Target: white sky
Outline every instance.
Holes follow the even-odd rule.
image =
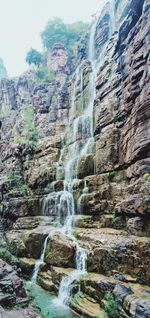
[[[90,21],[91,15],[101,10],[106,0],[0,0],[0,55],[3,59],[9,75],[14,76],[18,75],[26,69],[25,58],[27,51],[32,47],[42,51],[40,34],[49,19],[57,16],[63,18],[65,22],[69,23],[81,20],[86,21]]]

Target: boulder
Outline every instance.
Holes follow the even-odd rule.
[[[47,245],[45,256],[45,260],[46,264],[61,267],[75,267],[75,255],[76,247],[74,243],[71,239],[64,235],[59,232],[55,232],[48,240]]]

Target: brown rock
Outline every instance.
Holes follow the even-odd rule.
[[[64,266],[65,267],[74,267],[75,265],[75,249],[76,249],[75,245],[70,238],[68,238],[64,235],[58,232],[57,234],[57,232],[48,239],[47,247],[46,250],[45,261],[47,264],[56,266],[60,267]]]

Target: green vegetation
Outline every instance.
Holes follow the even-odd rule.
[[[26,58],[26,62],[30,65],[32,64],[38,66],[42,63],[43,59],[43,58],[42,54],[35,49],[31,48],[29,52],[27,53]]]
[[[14,171],[12,171],[9,176],[6,177],[8,181],[13,182],[11,181],[15,181],[16,182],[21,180],[22,179],[21,175],[16,174]]]
[[[77,240],[79,240],[81,237],[79,233],[75,232],[74,235]]]
[[[113,214],[112,223],[114,227],[114,228],[119,229],[123,228],[122,227],[122,225],[120,221],[121,221],[120,217],[116,215],[115,211]]]
[[[144,173],[144,177],[146,180],[147,181],[150,183],[150,173],[146,173],[145,175]]]
[[[111,171],[110,173],[109,171],[109,176],[108,177],[110,181],[114,179],[113,178],[116,176],[116,172],[115,171]]]
[[[44,82],[53,82],[51,83],[55,82],[55,73],[51,70],[49,70],[43,67],[41,67],[36,71],[36,75],[38,78],[39,79]]]
[[[30,50],[27,54],[26,57],[26,61],[29,65],[33,65],[37,67],[37,77],[43,81],[50,81],[51,83],[51,79],[52,75],[46,72],[42,68],[46,68],[47,56],[47,50],[52,48],[55,44],[62,44],[67,49],[68,55],[68,65],[70,65],[70,68],[73,69],[73,66],[72,61],[74,53],[77,49],[77,44],[81,37],[81,36],[85,34],[89,28],[89,24],[84,22],[80,21],[70,24],[65,24],[63,20],[63,19],[56,17],[50,20],[49,20],[44,29],[41,33],[41,38],[44,49],[47,49],[42,53],[38,52],[36,49],[32,48]],[[40,70],[38,69],[41,68]]]
[[[70,51],[72,51],[75,42],[79,40],[80,36],[86,32],[89,26],[88,24],[81,21],[71,24],[65,24],[61,18],[56,18],[49,20],[49,21],[41,34],[42,42],[43,42],[43,46],[48,49],[53,47],[53,45],[57,43],[61,43],[65,45],[66,48]]]
[[[0,258],[7,262],[9,264],[13,263],[12,262],[12,254],[5,248],[0,248]]]
[[[13,196],[15,196],[17,192],[21,192],[23,195],[27,195],[29,190],[29,186],[25,183],[24,182],[22,176],[13,171],[9,174],[11,175],[6,176],[5,180],[10,182],[13,187],[10,191],[9,193]]]
[[[14,189],[11,189],[9,193],[13,196],[15,196],[17,192],[21,192],[24,196],[28,194],[29,188],[30,187],[26,184],[18,184],[17,187],[12,188]]]
[[[36,143],[38,140],[38,133],[36,127],[35,129],[34,120],[34,111],[32,105],[30,105],[26,107],[24,111],[24,125],[23,134],[24,134],[27,141],[33,141],[31,142]]]
[[[108,318],[117,318],[119,317],[118,306],[117,302],[112,294],[113,293],[108,292],[110,293],[107,293],[106,298],[106,303],[104,307],[105,313],[106,313]]]
[[[14,138],[14,143],[20,143],[18,144],[25,143],[29,143],[32,145],[33,149],[35,149],[37,145],[38,139],[38,132],[34,124],[34,110],[32,105],[30,105],[25,107],[23,115],[24,123],[24,127],[22,133],[22,135]]]

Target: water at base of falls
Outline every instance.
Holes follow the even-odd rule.
[[[75,313],[70,310],[69,307],[65,306],[61,303],[59,304],[57,300],[56,296],[54,296],[47,291],[42,289],[41,287],[36,284],[30,283],[31,282],[27,282],[26,285],[27,288],[32,297],[33,297],[35,305],[39,308],[40,308],[40,313],[42,317],[49,318],[76,318],[80,316],[75,315]]]

